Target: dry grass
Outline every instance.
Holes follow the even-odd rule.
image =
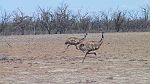
[[[80,63],[85,54],[80,51],[76,50],[74,46],[71,46],[64,54],[62,52],[66,46],[64,44],[66,38],[72,36],[83,37],[83,34],[74,34],[66,35],[68,34],[60,35],[39,35],[35,36],[31,35],[23,36],[14,36],[0,37],[0,84],[81,84],[137,84],[150,84],[150,32],[140,32],[138,33],[108,33],[104,34],[105,38],[104,37],[104,42],[100,49],[97,51],[97,56],[92,55],[88,55],[84,63]],[[98,40],[101,34],[90,34],[87,36],[87,40]],[[5,42],[10,43],[11,47]]]

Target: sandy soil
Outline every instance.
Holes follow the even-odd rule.
[[[62,53],[65,47],[64,43],[67,38],[71,36],[79,37],[83,37],[83,34],[73,34],[51,35],[40,35],[32,36],[34,35],[16,36],[12,36],[0,37],[0,84],[150,84],[150,32],[138,32],[140,33],[134,32],[136,33],[104,33],[104,42],[100,49],[96,51],[97,56],[92,55],[88,55],[84,63],[81,63],[83,58],[85,54],[78,50],[77,51],[73,45],[64,53]],[[90,33],[87,37],[86,41],[91,40],[99,40],[101,33],[94,34]],[[10,44],[11,46],[7,45]]]

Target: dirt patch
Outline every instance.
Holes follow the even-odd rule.
[[[104,33],[104,42],[100,49],[96,51],[97,56],[92,55],[88,55],[84,63],[81,63],[83,58],[85,54],[80,51],[76,50],[74,46],[70,46],[68,50],[64,54],[63,52],[66,46],[64,45],[65,39],[71,36],[79,37],[83,37],[83,34],[72,34],[50,35],[38,35],[34,36],[32,35],[18,36],[14,36],[0,37],[0,84],[150,84],[150,32],[142,32],[136,33]],[[91,33],[87,37],[86,41],[91,40],[96,40],[100,39],[100,34]],[[7,41],[11,46],[11,47],[6,43]]]

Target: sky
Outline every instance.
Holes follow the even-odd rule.
[[[138,10],[139,8],[144,6],[148,4],[149,2],[150,4],[150,0],[0,0],[0,10],[5,10],[9,12],[16,10],[18,8],[20,8],[23,12],[27,14],[31,14],[37,10],[39,6],[42,8],[50,8],[54,10],[63,3],[65,3],[69,5],[69,9],[73,11],[82,10],[80,11],[89,12],[96,12],[100,11],[113,9],[114,10],[118,8],[118,9],[125,10]]]

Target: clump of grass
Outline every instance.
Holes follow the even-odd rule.
[[[0,56],[0,62],[4,63],[7,62],[17,62],[22,63],[22,60],[14,57],[4,56]]]
[[[8,58],[7,56],[0,56],[0,61],[4,61],[9,59]]]

